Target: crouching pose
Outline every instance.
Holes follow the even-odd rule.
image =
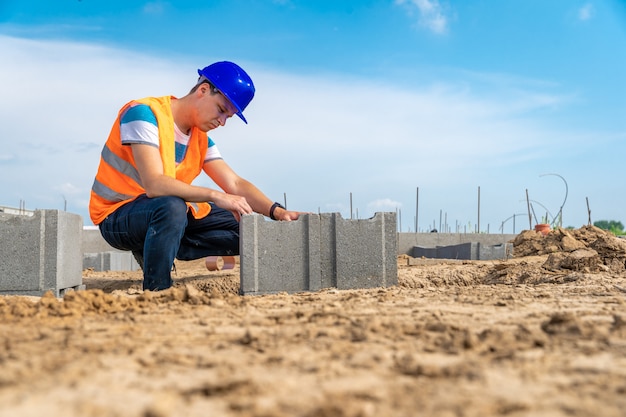
[[[290,221],[298,218],[301,212],[289,211],[271,200],[253,184],[236,174],[223,159],[216,144],[208,137],[206,132],[224,125],[234,114],[247,123],[242,113],[254,96],[255,88],[251,79],[242,68],[231,62],[223,61],[212,64],[198,71],[199,79],[189,93],[181,98],[170,96],[145,98],[131,101],[121,108],[102,151],[100,162],[91,192],[89,209],[92,222],[98,226],[104,239],[116,249],[132,251],[143,270],[143,289],[148,290],[163,290],[172,286],[171,270],[175,259],[191,260],[209,256],[237,255],[239,251],[239,221],[241,215],[257,212],[276,220]],[[191,185],[203,170],[221,190]]]

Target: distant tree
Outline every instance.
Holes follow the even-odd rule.
[[[617,235],[621,235],[625,234],[624,229],[622,222],[613,220],[600,220],[593,223],[593,225],[601,229],[609,231]]]

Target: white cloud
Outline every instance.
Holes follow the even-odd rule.
[[[26,201],[30,208],[59,208],[62,201],[59,195],[65,193],[71,208],[85,217],[90,188],[99,158],[99,153],[119,107],[130,99],[153,94],[166,94],[172,88],[182,92],[193,84],[196,69],[184,68],[190,76],[190,83],[176,83],[171,80],[185,80],[184,74],[177,74],[174,66],[166,61],[94,45],[68,42],[31,40],[0,36],[0,53],[7,64],[0,66],[0,94],[11,99],[0,102],[0,140],[3,146],[3,155],[0,159],[0,187],[3,191],[2,204],[11,206],[21,199]]]
[[[587,3],[581,7],[578,11],[578,16],[579,20],[584,21],[590,20],[593,16],[595,12],[594,6],[590,3]]]
[[[0,154],[0,164],[15,161],[17,160],[17,156],[14,154]]]
[[[367,207],[370,212],[394,211],[402,208],[402,203],[388,198],[382,198],[384,199],[379,199],[372,201],[367,204]]]
[[[449,18],[446,14],[442,5],[438,0],[396,0],[395,3],[406,8],[409,14],[412,15],[417,8],[418,19],[417,22],[418,26],[424,27],[432,32],[436,34],[443,34],[447,33],[449,24]]]
[[[80,187],[78,187],[72,183],[67,182],[65,183],[58,185],[60,186],[55,186],[55,190],[59,191],[65,195],[77,195],[83,192]]]

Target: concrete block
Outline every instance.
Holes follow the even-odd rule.
[[[478,259],[478,249],[479,243],[473,242],[439,247],[438,250],[439,257],[450,259]]]
[[[478,243],[466,243],[454,245],[443,246],[439,246],[432,248],[414,247],[412,256],[416,258],[424,257],[425,258],[448,259],[462,259],[466,260],[473,259],[477,259],[477,249]]]
[[[79,215],[57,210],[36,210],[32,216],[17,215],[0,213],[0,294],[33,295],[41,295],[50,290],[58,297],[68,290],[84,289],[82,282],[82,264],[81,237],[83,220]]]
[[[431,258],[435,259],[438,258],[438,248],[434,247],[426,247],[416,246],[410,254],[412,257],[417,258]]]
[[[370,288],[397,285],[397,229],[395,213],[377,213],[370,219],[361,219],[355,220],[343,219],[339,213],[325,215],[321,215],[323,222],[327,221],[334,225],[335,229],[334,233],[330,230],[323,241],[328,242],[330,247],[334,249],[335,261],[323,265],[323,270],[328,272],[336,270],[336,288],[343,289]]]
[[[512,258],[513,250],[513,243],[503,243],[496,245],[489,245],[479,244],[479,254],[478,259],[483,260],[487,260],[508,259]]]
[[[253,214],[243,216],[240,225],[240,293],[245,294],[256,294],[284,292],[312,291],[319,290],[321,286],[320,253],[320,215],[304,215],[299,220],[291,222],[282,222],[266,221],[262,215]]]
[[[242,294],[262,294],[282,292],[316,291],[322,288],[336,287],[340,289],[363,288],[397,285],[396,240],[396,213],[377,213],[372,219],[360,220],[345,220],[337,213],[303,215],[299,220],[291,222],[279,222],[269,221],[257,214],[243,216],[240,225],[240,288]]]
[[[88,253],[83,254],[83,269],[92,269],[95,271],[136,271],[140,269],[140,267],[131,252],[110,251],[106,252]]]

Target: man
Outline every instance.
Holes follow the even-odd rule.
[[[277,220],[289,221],[298,219],[300,213],[286,210],[278,203],[274,203],[254,185],[234,172],[222,158],[215,144],[205,132],[225,125],[227,120],[235,114],[247,123],[242,113],[254,96],[255,90],[252,80],[242,68],[231,62],[224,61],[212,64],[198,71],[198,82],[187,95],[179,99],[175,97],[150,97],[129,102],[120,111],[103,149],[99,166],[92,189],[89,208],[92,221],[99,226],[102,236],[112,247],[131,251],[142,267],[144,276],[143,286],[145,290],[163,290],[172,286],[171,271],[175,259],[192,260],[208,256],[235,255],[239,253],[239,216],[256,212]],[[190,184],[201,172],[205,172],[223,191]]]

